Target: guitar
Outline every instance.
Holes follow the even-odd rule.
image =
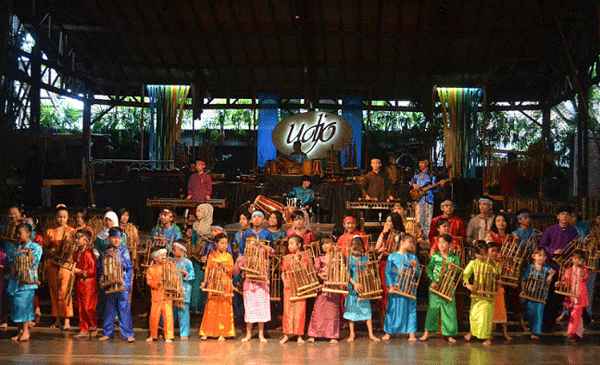
[[[429,184],[418,188],[417,189],[413,188],[409,191],[409,196],[411,200],[416,201],[420,199],[423,196],[430,190],[437,188],[439,186],[451,181],[453,179],[443,179],[433,184]]]

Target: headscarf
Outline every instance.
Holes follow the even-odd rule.
[[[152,253],[152,258],[155,259],[162,256],[166,257],[167,255],[167,250],[163,248],[157,250]]]
[[[117,214],[113,211],[107,211],[104,216],[104,220],[109,219],[111,223],[111,227],[109,228],[104,227],[98,234],[97,237],[100,239],[104,240],[108,238],[109,234],[109,229],[115,227],[119,227],[119,220]]]
[[[193,228],[196,233],[201,236],[207,235],[211,235],[211,227],[213,220],[213,206],[207,203],[203,203],[198,205],[196,209],[196,216],[197,220],[193,224]]]

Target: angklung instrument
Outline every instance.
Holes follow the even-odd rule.
[[[509,235],[502,245],[500,250],[501,264],[500,283],[506,286],[513,287],[518,287],[521,276],[521,271],[523,264],[533,251],[537,244],[538,235],[533,235],[530,239],[523,243],[521,243],[519,238],[515,235]]]
[[[268,241],[259,241],[253,237],[249,237],[246,241],[244,256],[246,260],[245,264],[241,269],[244,273],[246,279],[259,282],[267,282],[269,279],[269,258],[271,249],[268,245]]]
[[[424,266],[415,261],[410,264],[398,269],[396,279],[396,283],[387,288],[389,293],[396,294],[411,299],[416,300],[417,291],[420,281]]]
[[[314,241],[304,245],[304,250],[308,252],[312,261],[315,262],[317,258],[323,255],[321,248],[321,242],[319,241]]]
[[[496,265],[492,260],[486,259],[479,265],[475,266],[473,282],[473,295],[488,300],[492,300],[495,298],[497,291],[497,284],[500,275]]]
[[[105,293],[108,294],[125,291],[125,277],[121,261],[117,251],[114,249],[110,249],[105,252],[102,262],[103,268],[99,284],[101,288],[103,288]]]
[[[435,288],[430,285],[429,291],[439,296],[449,302],[453,302],[456,290],[463,277],[463,270],[460,266],[456,265],[445,259],[442,262],[438,282],[437,280]]]
[[[17,280],[21,285],[39,284],[32,274],[34,258],[31,250],[27,249],[20,249],[21,253],[15,257],[15,269]]]
[[[286,266],[286,270],[283,272],[286,282],[290,285],[292,292],[291,301],[297,301],[309,298],[316,297],[319,289],[320,289],[320,283],[311,259],[307,251],[302,251],[287,258],[292,261]]]
[[[281,274],[281,264],[282,256],[276,254],[272,259],[272,262],[270,266],[270,278],[269,282],[270,296],[270,301],[277,302],[281,301],[283,292],[283,284]]]
[[[357,279],[359,286],[355,288],[358,295],[359,300],[372,300],[381,299],[383,294],[382,285],[378,270],[378,261],[374,260],[369,260],[366,262],[358,265],[358,277]]]
[[[521,290],[519,296],[522,299],[545,304],[548,296],[550,285],[548,278],[552,271],[537,270],[533,267],[529,272],[527,276],[521,283]]]
[[[205,277],[201,287],[203,291],[210,293],[214,295],[227,296],[233,296],[233,285],[231,277],[228,274],[225,266],[221,263],[214,263],[207,266]]]
[[[187,199],[169,198],[147,198],[146,201],[146,206],[152,208],[169,209],[184,208],[191,209],[195,209],[198,205],[203,204],[209,204],[216,208],[227,208],[226,199],[212,199],[197,201]]]
[[[166,300],[172,300],[174,307],[183,307],[184,303],[183,272],[177,268],[175,259],[168,258],[164,264],[162,274],[162,282],[164,294]]]
[[[401,237],[402,233],[394,230],[390,230],[385,238],[383,242],[382,251],[378,256],[378,260],[381,260],[385,256],[390,254],[398,250],[399,244]]]
[[[0,234],[0,241],[7,241],[14,242],[14,243],[18,241],[17,233],[18,233],[16,229],[19,223],[10,221],[4,228],[4,229]]]
[[[581,280],[579,276],[583,274],[583,268],[575,269],[570,261],[566,261],[560,266],[558,279],[556,282],[554,292],[559,295],[573,298],[577,298],[579,295],[579,284]],[[570,270],[570,276],[565,274]]]
[[[348,295],[348,286],[350,279],[348,267],[348,258],[345,257],[342,249],[336,246],[331,251],[326,254],[327,259],[326,272],[326,278],[323,283],[322,291],[324,292]]]

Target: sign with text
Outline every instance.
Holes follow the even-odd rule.
[[[350,124],[336,114],[325,112],[307,112],[290,116],[281,120],[273,131],[273,142],[279,152],[288,155],[293,152],[293,142],[300,141],[302,152],[306,153],[309,159],[325,158],[327,151],[333,149],[338,151],[352,142],[352,128]]]

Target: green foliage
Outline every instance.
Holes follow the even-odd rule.
[[[81,131],[82,127],[82,110],[81,110],[70,105],[62,98],[58,98],[51,102],[42,102],[40,109],[40,123],[42,127],[55,130],[62,133],[78,131]]]

